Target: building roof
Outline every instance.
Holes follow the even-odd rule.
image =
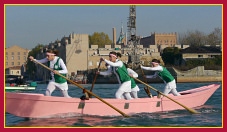
[[[202,46],[198,47],[189,47],[181,50],[181,53],[222,53],[220,49],[220,47],[208,46],[210,47],[206,46]]]
[[[29,49],[25,48],[23,48],[17,45],[12,45],[14,46],[7,47],[6,50],[13,49],[21,49],[29,51]]]
[[[21,66],[12,66],[14,67],[10,67],[7,69],[14,70],[20,70],[21,68]]]

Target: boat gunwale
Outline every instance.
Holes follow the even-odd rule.
[[[26,99],[26,100],[30,99],[40,101],[45,101],[45,100],[49,102],[69,102],[67,103],[73,102],[77,102],[94,103],[100,103],[101,101],[96,98],[91,98],[88,100],[82,100],[79,98],[78,97],[68,98],[57,96],[45,96],[44,94],[38,93],[16,93],[18,95],[23,95],[23,97],[18,98],[12,95],[13,96],[9,98],[20,99]],[[215,85],[215,87],[210,86],[204,86],[189,90],[187,90],[179,92],[180,93],[184,95],[180,96],[175,96],[171,94],[168,94],[168,97],[170,97],[174,99],[178,100],[182,98],[187,98],[188,95],[189,97],[197,94],[195,93],[201,94],[201,92],[204,92],[208,90],[215,90],[219,88],[221,86],[219,85]],[[164,97],[160,98],[156,97],[158,96],[153,96],[153,98],[145,97],[134,99],[129,100],[112,98],[101,98],[104,100],[108,102],[108,101],[112,103],[116,103],[120,102],[131,103],[135,102],[136,103],[143,102],[160,101],[161,99],[164,100],[169,100],[169,99]],[[40,97],[34,99],[34,95],[35,96]],[[6,93],[13,94],[15,94],[14,93],[8,92]]]

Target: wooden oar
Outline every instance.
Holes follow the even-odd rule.
[[[84,91],[92,95],[97,98],[101,101],[109,106],[118,112],[125,117],[130,117],[124,113],[107,102],[95,94],[91,92],[88,90],[87,90],[80,85],[69,79],[62,75],[58,73],[56,74],[60,76],[61,76],[61,77],[66,79],[66,80],[80,88]],[[53,72],[53,69],[52,69],[41,63],[33,59],[32,60],[32,61],[40,65],[49,70]]]
[[[94,85],[95,82],[98,75],[98,74],[95,73],[95,75],[94,79],[92,83],[92,88],[91,86],[90,92],[92,92]],[[100,69],[100,66],[102,61],[100,60],[97,71],[101,70]],[[92,96],[90,93],[89,95],[90,99]]]
[[[149,88],[146,86],[145,85],[144,89],[147,94],[151,99],[152,95]],[[140,68],[145,82],[147,83],[147,80],[144,73],[142,67],[141,69],[141,65]]]
[[[195,110],[190,108],[189,108],[182,104],[173,99],[159,91],[153,87],[136,78],[133,77],[134,79],[143,84],[152,89],[158,93],[159,93],[164,96],[176,103],[188,110],[190,112],[194,114],[197,114],[200,113]]]

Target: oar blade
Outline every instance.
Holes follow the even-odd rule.
[[[194,114],[198,114],[201,113],[195,110],[190,108],[188,108],[188,109],[189,111]]]
[[[196,114],[200,113],[195,110],[191,108],[189,108],[182,104],[173,99],[159,91],[153,87],[136,78],[133,78],[136,80],[140,82],[151,89],[155,91],[160,93],[162,95],[166,97],[174,102],[178,104],[190,112],[194,114]]]
[[[95,76],[93,81],[92,84],[90,91],[91,93],[94,87],[94,84],[98,75],[98,74],[95,73]],[[102,61],[100,60],[97,70],[98,72],[100,69],[100,68]],[[90,94],[88,94],[89,98],[92,98],[92,95]]]

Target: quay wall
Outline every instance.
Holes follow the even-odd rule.
[[[178,77],[177,79],[177,83],[181,83],[192,82],[221,82],[222,81],[222,77],[217,77],[219,76],[214,77],[210,76],[196,76],[194,77]]]
[[[171,69],[173,69],[173,73],[171,74],[175,75],[176,81],[179,82],[221,82],[222,80],[222,71],[220,70],[206,70],[205,71],[204,66],[200,66],[196,67],[190,70],[185,71],[181,71],[174,68]]]
[[[177,83],[182,83],[203,82],[221,82],[222,80],[222,71],[220,70],[206,70],[205,71],[204,66],[199,66],[192,69],[185,71],[181,71],[176,69],[172,67],[169,67],[167,68],[174,77]],[[97,83],[118,83],[116,78],[115,75],[107,76],[98,75],[96,82]],[[146,79],[146,82],[145,82],[144,77],[141,71],[141,69],[139,69],[134,71],[138,73],[138,79],[142,81],[146,83],[163,83],[163,82],[159,77],[150,79]],[[154,72],[144,70],[144,75],[150,75],[154,74]],[[138,81],[137,83],[139,83]],[[92,78],[91,79],[92,81]]]

